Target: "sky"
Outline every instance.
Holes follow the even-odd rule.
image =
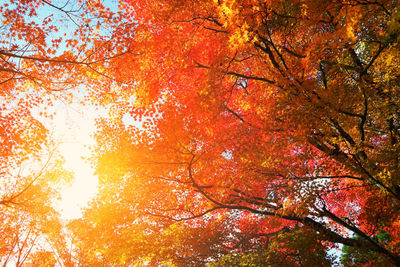
[[[98,178],[94,175],[94,171],[87,159],[90,155],[90,147],[96,143],[92,137],[95,130],[95,118],[104,113],[104,111],[99,110],[92,106],[83,106],[78,104],[70,105],[61,103],[57,103],[55,107],[55,114],[54,119],[45,123],[46,127],[50,130],[55,140],[59,140],[58,151],[64,157],[66,169],[73,172],[74,176],[72,183],[65,185],[61,192],[61,200],[54,201],[54,206],[61,214],[62,219],[72,219],[81,217],[83,208],[87,205],[88,201],[97,193]]]
[[[65,167],[68,171],[72,171],[74,175],[74,179],[71,185],[66,185],[61,192],[61,200],[53,202],[57,210],[59,210],[63,219],[72,219],[81,217],[83,208],[87,205],[88,201],[97,193],[98,178],[94,175],[94,171],[86,159],[90,156],[90,147],[96,143],[92,137],[95,130],[95,119],[100,115],[105,116],[105,110],[99,110],[87,103],[84,105],[78,103],[80,99],[74,99],[72,104],[65,103],[56,101],[54,108],[55,115],[53,120],[44,119],[43,121],[46,128],[50,130],[53,139],[59,141],[58,150],[65,160]],[[56,38],[61,36],[65,33],[72,32],[75,26],[64,14],[45,4],[38,12],[40,17],[45,17],[53,14],[57,19],[64,19],[62,24],[58,25],[60,31],[51,38]],[[111,10],[118,11],[118,0],[103,0],[103,4],[110,8]],[[55,4],[66,7],[64,8],[73,10],[74,7],[66,0],[61,0]],[[75,97],[80,98],[86,89],[77,87],[78,91]],[[65,47],[61,47],[58,53],[62,53]]]

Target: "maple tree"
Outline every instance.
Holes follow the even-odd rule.
[[[1,131],[0,136],[1,143],[0,160],[0,167],[3,178],[2,183],[7,186],[7,181],[13,182],[24,179],[15,174],[26,159],[38,158],[43,148],[50,145],[49,132],[40,120],[40,116],[50,116],[51,112],[45,111],[52,106],[55,101],[68,101],[72,94],[67,91],[70,86],[82,84],[83,75],[88,76],[79,69],[82,62],[78,53],[88,43],[84,43],[62,53],[57,52],[62,44],[66,48],[73,46],[73,42],[83,38],[87,32],[87,28],[78,26],[75,36],[71,38],[56,35],[60,26],[56,23],[65,23],[65,19],[53,18],[54,12],[46,15],[45,5],[64,14],[75,23],[81,22],[73,16],[88,15],[88,12],[79,12],[79,8],[70,10],[65,4],[65,10],[46,1],[33,1],[6,1],[0,6],[1,30],[0,55],[1,59],[0,68],[0,95],[1,99],[0,116]],[[6,189],[2,188],[1,205],[13,204],[13,198]],[[54,93],[61,90],[66,92],[62,94]],[[87,21],[87,17],[82,17]]]
[[[101,69],[110,57],[118,56],[121,50],[100,51],[109,37],[105,29],[109,20],[117,27],[118,16],[98,1],[55,1],[37,0],[17,1],[1,1],[0,8],[0,149],[0,215],[2,223],[1,228],[0,261],[2,265],[37,266],[38,260],[48,257],[50,263],[53,259],[60,262],[65,250],[61,223],[53,206],[53,201],[59,197],[59,192],[63,185],[71,180],[71,173],[64,169],[62,159],[56,150],[57,143],[52,135],[52,129],[46,129],[44,121],[51,119],[54,114],[53,105],[60,102],[72,103],[72,97],[85,98],[85,93],[78,90],[87,83],[88,90],[91,86],[109,85],[116,82]],[[50,246],[58,248],[59,256],[46,250]]]
[[[360,255],[374,253],[379,256],[379,264],[399,265],[399,137],[399,101],[398,44],[400,27],[398,5],[393,1],[234,1],[126,1],[125,12],[129,29],[119,37],[124,44],[135,49],[134,53],[109,62],[115,78],[134,81],[133,85],[106,97],[96,93],[97,100],[110,106],[111,120],[100,120],[93,160],[100,178],[100,192],[82,219],[70,225],[78,235],[77,247],[86,252],[87,260],[126,265],[136,263],[194,265],[220,259],[225,262],[262,261],[272,264],[294,265],[326,259],[326,251],[340,244],[350,247]],[[203,250],[196,240],[213,240]],[[142,126],[134,125],[133,120],[141,120]],[[134,37],[128,36],[134,23]],[[383,233],[388,236],[384,240],[377,237]],[[374,258],[368,264],[377,264]]]
[[[20,265],[54,264],[65,265],[168,265],[189,266],[264,265],[287,266],[328,264],[335,260],[329,251],[343,247],[341,262],[347,265],[400,265],[399,82],[399,51],[400,13],[397,1],[341,0],[334,1],[310,0],[219,0],[215,1],[139,0],[120,1],[119,12],[112,12],[99,1],[79,1],[74,4],[35,0],[5,2],[0,7],[2,40],[0,44],[0,123],[1,219],[9,224],[0,227],[4,243],[0,247],[1,263],[12,261]],[[97,145],[93,150],[92,160],[100,179],[99,192],[82,218],[69,222],[67,235],[50,203],[57,195],[57,185],[71,178],[56,155],[45,158],[42,151],[54,149],[50,134],[38,117],[51,118],[51,106],[57,101],[70,101],[83,96],[84,101],[106,106],[111,118],[98,120]],[[42,170],[22,175],[17,172],[28,159],[40,161]],[[65,24],[73,28],[71,37],[65,31]],[[72,251],[66,247],[69,240],[73,243]],[[48,10],[63,15],[54,17]]]

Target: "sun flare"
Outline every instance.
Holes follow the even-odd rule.
[[[82,107],[79,112],[78,109],[59,108],[56,113],[53,127],[55,136],[60,136],[60,142],[58,146],[58,151],[64,159],[66,169],[73,172],[74,178],[71,184],[67,184],[60,193],[61,199],[55,202],[55,206],[60,211],[62,219],[73,219],[81,217],[82,210],[96,193],[97,189],[98,180],[87,159],[90,155],[90,146],[94,144],[93,134],[95,129],[95,120],[98,112],[94,108]]]
[[[64,188],[60,193],[61,199],[57,204],[63,218],[66,219],[71,219],[81,217],[81,210],[95,194],[97,190],[98,179],[94,174],[89,164],[84,158],[88,156],[89,152],[87,147],[87,143],[92,141],[89,136],[83,136],[87,134],[86,132],[81,134],[82,138],[81,141],[74,143],[65,143],[60,146],[60,151],[65,160],[65,167],[69,170],[73,171],[75,179],[73,180],[72,184]]]

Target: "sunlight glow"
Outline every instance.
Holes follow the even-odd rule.
[[[59,148],[60,151],[65,160],[65,167],[69,170],[73,171],[75,179],[73,181],[71,186],[64,189],[61,193],[62,198],[57,204],[63,218],[66,219],[71,219],[81,217],[81,210],[94,195],[97,191],[98,178],[94,175],[89,163],[83,158],[89,156],[89,152],[88,145],[94,141],[90,136],[91,132],[87,127],[76,130],[79,137],[75,142],[62,143]]]
[[[60,136],[60,143],[58,147],[60,154],[65,158],[65,169],[73,172],[75,179],[61,191],[61,199],[54,203],[55,207],[60,211],[62,219],[74,219],[82,216],[82,210],[97,192],[98,178],[94,175],[94,171],[91,167],[87,159],[90,155],[90,146],[94,145],[94,139],[92,138],[95,128],[95,120],[98,116],[99,111],[94,108],[77,109],[81,107],[71,108],[59,107],[56,112],[53,128],[55,136]]]

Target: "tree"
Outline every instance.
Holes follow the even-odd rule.
[[[2,223],[0,227],[0,231],[2,238],[2,243],[0,246],[0,263],[4,266],[11,264],[18,266],[26,266],[31,260],[32,255],[42,252],[58,240],[61,240],[62,232],[62,227],[58,217],[59,215],[54,209],[52,205],[53,200],[57,198],[61,187],[65,182],[71,180],[71,173],[62,168],[62,161],[58,161],[42,168],[41,172],[32,177],[27,176],[25,177],[21,176],[22,181],[13,181],[8,183],[9,188],[1,188],[4,192],[3,201],[0,207],[0,216]]]
[[[19,266],[30,264],[36,266],[32,257],[40,258],[47,257],[48,253],[43,245],[60,246],[66,240],[62,240],[62,228],[52,204],[53,200],[59,197],[59,191],[62,185],[71,180],[71,174],[62,167],[62,159],[56,152],[56,142],[53,138],[51,129],[47,129],[43,121],[51,119],[53,114],[52,106],[60,102],[71,103],[73,98],[83,100],[89,93],[91,87],[106,86],[116,83],[111,77],[107,77],[105,68],[107,61],[124,51],[114,46],[113,50],[103,48],[110,41],[106,28],[112,21],[117,27],[119,19],[118,15],[112,12],[98,1],[57,1],[35,0],[17,1],[1,1],[0,8],[0,138],[0,215],[2,223],[1,228],[0,262],[5,266],[7,263]],[[53,259],[60,262],[62,247],[48,259],[50,263]],[[87,93],[80,90],[83,85],[87,85]]]
[[[71,103],[73,99],[87,100],[87,96],[91,94],[91,88],[97,88],[101,86],[110,87],[118,82],[107,76],[106,66],[109,60],[127,52],[116,46],[111,47],[112,41],[106,29],[107,25],[117,28],[120,17],[98,1],[65,1],[51,2],[44,0],[12,1],[5,1],[0,6],[0,18],[1,22],[0,31],[2,38],[0,42],[0,114],[0,171],[2,178],[0,193],[0,205],[15,205],[14,199],[28,190],[45,170],[39,171],[39,176],[22,177],[20,171],[28,161],[41,159],[43,167],[48,165],[49,161],[44,154],[46,149],[54,150],[55,140],[51,140],[51,132],[44,126],[43,121],[51,119],[54,112],[52,106],[59,102]],[[85,86],[86,92],[80,89]]]
[[[175,221],[188,239],[194,231],[227,224],[228,230],[218,238],[220,232],[200,231],[202,238],[215,237],[219,249],[200,256],[192,244],[179,244],[192,253],[186,259],[193,257],[199,260],[214,261],[226,254],[237,255],[254,251],[258,248],[268,251],[268,244],[284,240],[278,245],[295,252],[289,263],[301,265],[303,254],[289,238],[278,238],[283,230],[287,236],[303,233],[313,237],[316,242],[304,242],[318,245],[324,251],[337,244],[375,253],[393,265],[400,265],[399,246],[399,141],[400,135],[398,47],[400,25],[398,7],[396,1],[274,1],[264,2],[248,0],[201,1],[127,1],[125,14],[129,19],[127,31],[120,35],[120,42],[135,49],[135,54],[131,53],[110,62],[115,78],[133,81],[133,86],[113,92],[113,97],[98,98],[101,103],[111,103],[112,120],[99,121],[98,143],[93,160],[100,178],[100,193],[81,222],[97,234],[93,249],[102,260],[122,264],[141,261],[164,260],[184,265],[172,256],[178,249],[166,254],[129,245],[132,240],[160,240],[163,248],[168,248],[168,230]],[[94,236],[82,235],[82,244],[93,244]],[[376,236],[383,231],[389,235],[391,242],[384,242]],[[119,241],[125,230],[133,235],[124,242]],[[131,119],[142,120],[142,127],[132,126]],[[134,38],[130,35],[134,23]],[[315,248],[308,246],[308,254]]]

